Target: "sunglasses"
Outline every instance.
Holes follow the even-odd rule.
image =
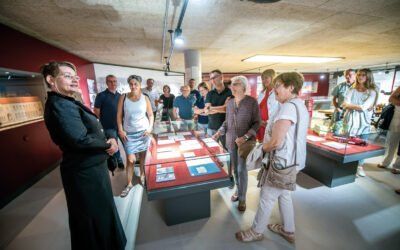
[[[132,75],[128,77],[127,81],[128,83],[133,79],[139,82],[140,84],[142,81],[142,80],[141,76],[136,75]]]

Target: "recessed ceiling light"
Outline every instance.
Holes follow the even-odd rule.
[[[266,62],[287,63],[323,63],[335,61],[344,59],[344,57],[321,57],[299,56],[291,56],[271,55],[257,55],[250,57],[242,60],[242,61],[247,62]]]

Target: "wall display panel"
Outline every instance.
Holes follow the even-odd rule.
[[[12,125],[21,124],[28,122],[37,120],[43,118],[43,107],[41,102],[38,97],[5,97],[0,99],[0,130],[8,127]]]

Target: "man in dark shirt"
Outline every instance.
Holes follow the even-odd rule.
[[[108,138],[111,137],[116,139],[118,138],[117,116],[117,111],[118,101],[121,95],[116,91],[118,85],[117,78],[113,75],[108,75],[106,78],[107,89],[97,95],[95,101],[94,108],[94,112],[99,118],[102,125],[105,130],[105,133]],[[113,155],[117,160],[119,168],[123,169],[124,165],[119,151]]]
[[[226,106],[227,101],[231,98],[232,94],[231,90],[225,87],[223,79],[223,73],[217,69],[210,72],[210,81],[214,87],[207,95],[205,102],[205,113],[208,114],[208,125],[207,134],[210,136],[214,135],[221,126],[225,120]],[[230,166],[229,170],[229,174],[231,178],[231,189],[234,185],[232,173],[232,169]],[[225,149],[225,136],[220,136],[219,140]]]
[[[190,95],[192,95],[195,99],[196,101],[200,99],[200,92],[196,89],[195,78],[194,80],[193,78],[189,80],[188,84],[190,88]]]
[[[210,81],[214,87],[214,89],[210,91],[207,95],[205,102],[206,112],[208,115],[208,134],[211,136],[215,134],[225,120],[226,104],[227,100],[232,96],[231,90],[225,87],[223,80],[223,76],[221,70],[213,70],[210,74]],[[224,137],[221,143],[225,146],[225,142]]]

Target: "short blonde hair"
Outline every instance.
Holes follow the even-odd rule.
[[[248,80],[245,76],[241,75],[238,76],[236,76],[232,78],[231,79],[232,84],[230,85],[234,85],[236,83],[234,82],[239,82],[243,88],[245,93],[248,87]]]
[[[303,75],[297,72],[284,72],[286,73],[282,73],[275,77],[273,81],[274,86],[277,86],[277,83],[278,81],[282,83],[286,89],[287,88],[290,86],[293,86],[293,90],[292,93],[295,94],[299,94],[304,82],[304,78]]]

